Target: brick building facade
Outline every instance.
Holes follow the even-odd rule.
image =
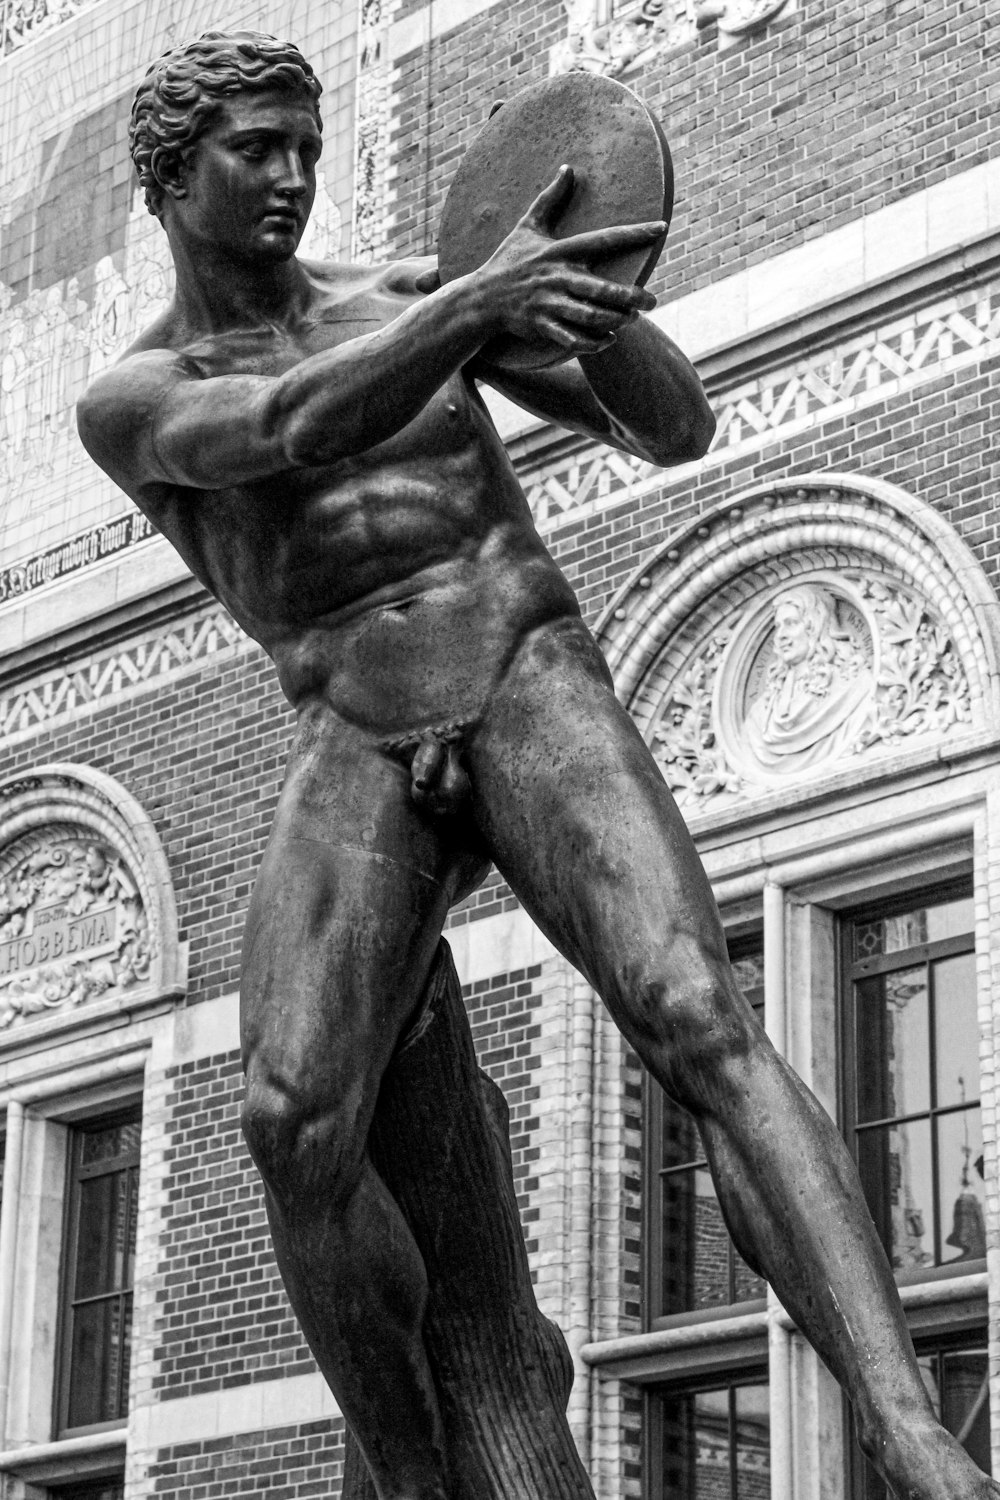
[[[0,69],[0,1099],[5,1140],[0,1236],[0,1469],[15,1500],[337,1494],[343,1464],[343,1424],[292,1318],[270,1250],[259,1183],[240,1136],[236,997],[242,919],[280,785],[291,720],[269,664],[80,450],[71,405],[170,293],[165,238],[131,186],[124,135],[131,93],[148,58],[214,23],[292,36],[324,79],[325,153],[309,252],[369,259],[429,252],[452,171],[496,99],[569,66],[620,76],[662,116],[678,172],[675,220],[656,276],[657,320],[697,362],[720,422],[707,458],[667,472],[544,425],[497,396],[489,398],[542,535],[575,586],[627,703],[677,795],[711,873],[742,984],[772,1036],[846,1131],[896,1270],[927,1380],[949,1423],[983,1460],[999,1436],[996,1083],[1000,965],[1000,606],[994,427],[1000,342],[1000,157],[988,126],[1000,99],[1000,14],[968,0],[895,0],[875,7],[829,0],[552,0],[372,0],[322,7],[308,0],[5,1]],[[507,1095],[518,1201],[540,1306],[565,1330],[578,1369],[569,1415],[599,1497],[831,1499],[879,1494],[861,1470],[839,1393],[766,1288],[731,1250],[688,1122],[652,1090],[598,1003],[493,875],[448,921],[481,1064]]]

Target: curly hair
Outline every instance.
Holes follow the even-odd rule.
[[[774,601],[775,616],[779,607],[794,608],[805,628],[810,643],[802,680],[805,691],[816,697],[825,697],[835,676],[855,677],[864,664],[863,654],[852,636],[838,626],[836,610],[832,596],[818,585],[807,583],[789,588]],[[765,690],[775,695],[791,669],[776,655],[767,669]]]
[[[170,158],[184,157],[217,116],[224,99],[243,91],[285,90],[304,94],[312,104],[321,129],[318,101],[323,87],[296,46],[262,33],[209,31],[189,43],[168,50],[150,66],[133,102],[129,131],[131,156],[150,213],[159,216],[164,193],[154,171],[154,157],[163,152]]]

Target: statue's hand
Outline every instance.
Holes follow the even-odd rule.
[[[663,235],[666,226],[660,221],[594,230],[557,240],[552,232],[572,196],[574,185],[572,168],[564,166],[486,263],[470,279],[480,287],[490,335],[506,334],[532,342],[549,341],[566,350],[566,357],[599,352],[612,344],[619,329],[642,311],[651,311],[656,298],[638,286],[623,286],[591,270],[589,264],[652,244]]]

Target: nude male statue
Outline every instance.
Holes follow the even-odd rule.
[[[592,983],[657,1081],[698,1120],[729,1226],[743,1257],[766,1277],[853,1399],[864,1448],[898,1496],[951,1500],[1000,1495],[932,1416],[893,1285],[849,1156],[829,1118],[761,1034],[733,980],[709,884],[661,776],[613,686],[568,584],[545,550],[473,379],[478,376],[555,422],[666,466],[704,454],[714,427],[698,378],[679,350],[646,319],[652,297],[608,282],[587,267],[600,253],[652,243],[662,224],[615,228],[556,242],[549,233],[573,188],[565,168],[482,269],[441,289],[427,260],[371,267],[299,262],[294,256],[313,198],[320,147],[319,84],[295,47],[260,36],[210,34],[159,59],[140,88],[133,112],[133,157],[150,206],[165,227],[178,274],[173,303],[84,397],[78,423],[87,448],[273,660],[298,720],[287,775],[247,921],[242,992],[246,1138],[263,1177],[280,1269],[314,1354],[359,1442],[382,1500],[466,1500],[449,1491],[436,1395],[420,1333],[427,1283],[408,1228],[365,1152],[382,1073],[414,1022],[446,912],[496,864],[537,924]],[[538,372],[501,373],[478,361],[479,349],[500,332],[561,345],[567,362]]]

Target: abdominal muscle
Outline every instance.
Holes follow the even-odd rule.
[[[320,699],[339,717],[382,738],[392,739],[423,728],[451,723],[470,726],[480,719],[494,689],[523,641],[535,630],[552,620],[579,614],[574,595],[547,554],[514,560],[493,555],[488,547],[484,555],[429,570],[429,576],[415,578],[393,589],[390,597],[351,612],[349,619],[307,629],[272,650],[284,692],[296,708]]]

